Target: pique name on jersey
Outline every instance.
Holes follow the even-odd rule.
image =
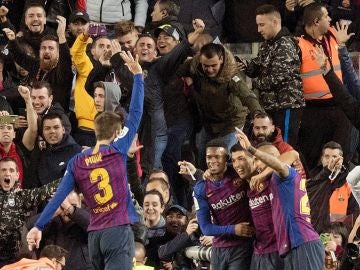
[[[90,156],[87,158],[85,160],[86,165],[88,166],[92,164],[96,164],[97,163],[102,162],[102,153],[100,153],[102,152],[98,153],[94,155]]]
[[[249,205],[251,209],[255,209],[256,208],[264,203],[265,203],[272,200],[273,198],[273,194],[271,193],[268,195],[264,195],[257,197],[256,197],[252,199],[249,198]]]
[[[218,210],[227,208],[228,207],[242,199],[245,195],[245,191],[242,191],[234,195],[230,195],[228,198],[222,199],[218,202],[216,203],[212,203],[211,206],[214,210]]]

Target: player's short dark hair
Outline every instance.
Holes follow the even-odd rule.
[[[113,112],[107,111],[97,114],[94,120],[94,127],[97,141],[98,140],[107,140],[111,139],[114,133],[122,127],[122,122],[124,118],[121,114]]]
[[[230,149],[230,153],[237,152],[242,152],[240,151],[248,152],[238,143],[234,144]]]
[[[272,15],[280,19],[281,19],[281,16],[279,10],[273,5],[269,4],[265,4],[258,7],[255,12],[256,15]]]
[[[16,160],[14,158],[10,157],[4,157],[0,159],[0,163],[11,162],[13,162],[16,166],[16,171],[20,171],[18,169],[18,165]]]
[[[145,191],[144,198],[148,195],[156,195],[158,196],[160,201],[160,205],[163,207],[165,204],[164,199],[162,195],[158,190],[154,189],[150,190],[146,192]]]
[[[67,256],[68,252],[68,251],[61,247],[56,245],[48,245],[44,247],[40,253],[40,257],[45,257],[51,259],[61,260],[62,258]]]
[[[323,15],[323,11],[322,9],[327,7],[324,4],[315,2],[305,6],[303,16],[303,21],[304,25],[309,26],[311,26],[316,20],[320,20],[321,19]]]
[[[217,138],[213,139],[208,142],[207,141],[206,148],[213,147],[220,147],[225,149],[227,153],[227,151],[228,147],[224,140],[221,138]]]

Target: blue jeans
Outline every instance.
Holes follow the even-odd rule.
[[[133,270],[134,246],[134,239],[133,232],[130,225],[120,225],[113,227],[89,232],[88,237],[88,243],[90,259],[93,267],[96,270],[119,270],[117,269],[129,270]]]
[[[216,137],[207,132],[203,127],[202,130],[197,134],[196,143],[198,151],[198,163],[201,169],[206,169],[205,154],[206,156],[206,144],[213,139],[220,138],[222,139],[227,146],[228,153],[230,153],[230,150],[233,145],[237,143],[237,140],[235,136],[236,132],[235,131],[221,137]]]
[[[193,128],[191,123],[185,123],[179,125],[168,128],[168,142],[165,150],[162,157],[162,162],[164,170],[167,174],[169,178],[170,184],[170,191],[177,204],[187,207],[187,193],[186,186],[187,183],[183,181],[181,176],[178,174],[179,168],[178,163],[181,159],[182,147],[184,143],[190,136]]]
[[[165,150],[167,145],[168,139],[168,135],[160,135],[155,137],[154,150],[154,161],[153,168],[162,170],[163,166],[161,161],[163,153]]]

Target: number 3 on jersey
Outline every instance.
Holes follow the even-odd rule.
[[[310,215],[310,211],[309,200],[307,193],[306,193],[301,197],[300,202],[300,212],[301,214]],[[300,190],[307,192],[306,191],[306,179],[301,179],[300,184]]]
[[[110,180],[109,175],[106,169],[102,168],[97,168],[93,170],[92,170],[90,174],[90,179],[91,183],[98,183],[97,185],[100,192],[95,194],[94,197],[95,201],[99,204],[104,204],[108,202],[113,196],[113,193],[112,188],[110,184]]]

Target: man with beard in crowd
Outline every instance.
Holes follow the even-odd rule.
[[[253,146],[257,146],[259,144],[264,142],[268,142],[275,146],[281,154],[286,153],[292,152],[297,155],[298,155],[297,151],[293,149],[293,147],[287,143],[283,141],[280,128],[274,126],[271,116],[263,112],[259,112],[254,114],[252,122],[252,131],[249,137],[250,141]],[[258,186],[261,182],[266,180],[268,176],[272,173],[272,169],[266,169],[256,176],[250,185],[251,187]],[[300,171],[303,178],[306,178],[306,173],[300,158],[291,165]]]
[[[9,40],[8,49],[13,56],[16,63],[17,63],[22,67],[29,71],[29,76],[32,81],[48,81],[53,90],[54,101],[59,102],[66,112],[69,110],[70,93],[71,91],[73,74],[72,71],[71,58],[69,49],[67,45],[65,34],[66,25],[66,21],[64,17],[58,16],[57,18],[58,26],[57,31],[58,39],[54,36],[47,36],[43,37],[40,47],[39,60],[26,54],[20,49],[14,32],[8,28],[3,29]]]

